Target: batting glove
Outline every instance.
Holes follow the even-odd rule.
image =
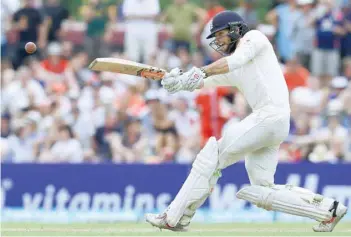
[[[161,82],[161,84],[163,87],[165,89],[170,93],[172,94],[182,90],[182,82],[180,76],[182,73],[182,71],[178,68],[174,68],[168,73],[166,73]]]
[[[161,83],[163,87],[164,88],[170,93],[172,94],[182,90],[191,91],[191,92],[200,87],[200,86],[203,82],[203,80],[205,77],[205,73],[199,68],[193,67],[192,69],[187,72],[183,74],[179,68],[174,68],[171,72],[166,74]]]
[[[203,84],[203,81],[206,76],[204,72],[199,68],[195,67],[193,67],[193,68],[181,76],[182,85],[182,89],[185,90],[189,91],[193,91],[201,87],[199,86]]]

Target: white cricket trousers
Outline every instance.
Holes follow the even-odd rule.
[[[219,169],[223,169],[245,158],[245,165],[251,184],[256,185],[266,186],[274,184],[274,176],[278,162],[278,151],[280,145],[288,135],[290,124],[290,112],[284,111],[274,108],[265,107],[265,108],[254,112],[239,123],[229,125],[222,138],[218,140],[219,148]]]
[[[142,57],[145,63],[147,63],[151,55],[156,53],[158,46],[158,32],[157,25],[151,24],[146,24],[143,26],[142,24],[135,26],[135,24],[128,24],[125,31],[124,46],[125,52],[129,60],[140,62]]]

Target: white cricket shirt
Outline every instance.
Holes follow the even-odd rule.
[[[257,30],[252,30],[244,35],[236,49],[232,55],[226,57],[229,66],[230,72],[225,74],[211,76],[204,80],[204,87],[225,86],[233,86],[238,88],[244,96],[253,111],[256,111],[265,107],[275,108],[279,111],[290,112],[289,99],[289,92],[279,63],[272,46],[268,39],[264,34]]]

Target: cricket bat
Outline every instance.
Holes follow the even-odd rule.
[[[153,67],[149,65],[139,63],[132,61],[116,58],[96,58],[89,66],[90,69],[97,71],[105,71],[118,73],[132,75],[154,80],[160,80],[165,76],[166,70],[159,68]]]

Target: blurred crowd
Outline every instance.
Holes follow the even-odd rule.
[[[173,0],[161,9],[160,0],[81,0],[82,4],[73,15],[59,0],[1,0],[1,158],[2,162],[40,162],[51,163],[70,162],[161,163],[168,162],[191,163],[208,138],[212,136],[220,138],[228,124],[239,122],[251,112],[242,94],[235,88],[221,87],[196,91],[192,93],[185,92],[169,95],[162,88],[159,82],[132,76],[105,72],[100,73],[89,70],[88,65],[95,57],[116,57],[145,63],[170,70],[176,66],[188,71],[192,66],[200,67],[216,60],[222,56],[209,47],[205,36],[208,34],[212,16],[224,10],[235,10],[245,19],[251,28],[261,30],[274,44],[290,92],[291,106],[291,124],[290,135],[282,145],[279,159],[284,162],[329,162],[334,163],[351,161],[351,4],[349,0],[288,0],[272,1],[263,18],[258,15],[257,0],[238,1],[230,7],[221,5],[221,1],[206,0],[197,5],[189,0]],[[31,40],[39,46],[37,52],[30,55],[25,52],[24,45]]]

